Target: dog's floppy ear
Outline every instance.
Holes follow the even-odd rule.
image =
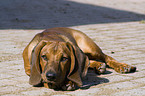
[[[41,71],[40,73],[41,68],[40,70],[40,63],[39,65],[40,61],[39,63],[40,59],[40,56],[39,55],[42,48],[46,45],[46,41],[43,40],[39,42],[34,48],[32,52],[31,63],[31,70],[29,82],[31,85],[37,85],[41,83],[41,78],[42,80],[41,75]]]
[[[82,77],[86,75],[89,64],[89,60],[87,56],[76,46],[72,45],[69,43],[67,43],[67,45],[70,51],[70,53],[71,57],[70,55],[71,60],[70,71],[67,77],[67,78],[77,84],[77,86],[80,86],[78,87],[82,86]]]

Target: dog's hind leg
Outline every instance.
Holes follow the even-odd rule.
[[[121,63],[117,61],[113,58],[107,55],[105,55],[105,61],[108,66],[112,68],[117,72],[120,73],[124,73],[135,72],[136,71],[136,67],[129,65],[125,63]]]

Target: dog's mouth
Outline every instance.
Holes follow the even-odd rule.
[[[42,83],[47,83],[49,88],[51,89],[58,90],[63,90],[62,86],[64,85],[62,83],[58,83],[54,81],[47,81],[49,80],[45,81],[43,79]]]
[[[42,79],[43,81],[41,82],[45,83],[49,83],[54,84],[56,83],[56,79],[51,78],[53,79],[48,79],[45,74],[41,74]]]
[[[58,81],[58,78],[53,80],[48,80],[48,79],[45,74],[41,74],[42,80],[43,80],[42,83],[47,83],[49,88],[51,89],[58,90],[68,90],[68,85],[64,85],[68,82],[64,80],[65,81],[61,81],[60,78]]]
[[[55,81],[51,81],[45,80],[43,79],[42,83],[48,83],[55,84],[56,82]]]

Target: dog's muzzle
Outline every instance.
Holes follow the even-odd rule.
[[[47,72],[46,75],[47,80],[52,81],[54,81],[56,78],[56,74],[52,72]]]

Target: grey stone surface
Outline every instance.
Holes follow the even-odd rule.
[[[110,0],[108,3],[108,0],[47,0],[41,0],[43,1],[36,0],[27,5],[28,1],[24,1],[14,0],[14,2],[9,2],[9,0],[0,0],[0,9],[2,10],[0,13],[0,62],[0,96],[145,96],[145,20],[145,10],[145,0]],[[34,87],[29,84],[29,77],[25,75],[23,64],[22,53],[24,48],[33,37],[37,33],[41,32],[45,28],[51,27],[62,26],[61,25],[79,30],[85,33],[97,43],[101,48],[103,52],[113,57],[120,62],[124,62],[137,67],[137,72],[133,73],[125,74],[120,74],[111,69],[107,69],[106,74],[98,75],[90,72],[87,76],[88,80],[89,81],[85,82],[83,87],[77,90],[73,91],[56,91],[42,87]],[[51,16],[47,13],[42,12],[44,7],[45,12],[47,8],[47,3],[49,3],[51,10],[49,9]],[[54,14],[54,19],[48,19],[53,16]],[[31,15],[30,13],[36,8],[36,9]],[[35,12],[38,12],[36,18],[35,16]],[[16,8],[21,8],[22,12]],[[110,54],[113,50],[114,54]],[[97,10],[99,15],[96,15]],[[55,3],[57,5],[51,5]],[[66,15],[64,11],[67,11]],[[74,14],[76,10],[77,14]],[[43,17],[44,13],[46,16]],[[96,16],[97,19],[95,19],[95,14]],[[45,22],[45,17],[46,19],[47,22]],[[43,26],[43,21],[44,23],[45,26]],[[32,7],[35,5],[35,8]],[[24,7],[28,7],[25,9]]]

